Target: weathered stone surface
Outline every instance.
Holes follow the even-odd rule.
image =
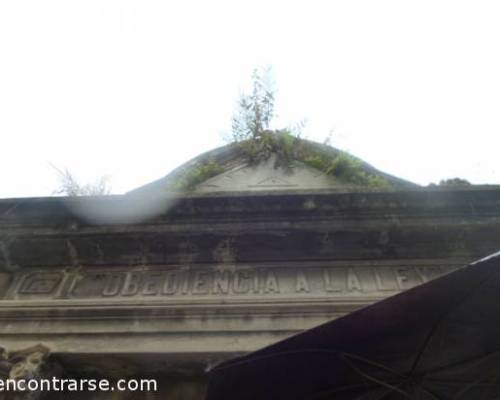
[[[195,189],[195,193],[214,193],[219,192],[242,191],[297,190],[330,189],[334,188],[345,187],[346,185],[332,177],[299,162],[295,162],[287,168],[281,167],[277,168],[273,167],[276,161],[273,157],[264,162],[254,165],[250,165],[243,163],[200,184]]]
[[[148,188],[123,196],[99,198],[0,199],[0,345],[13,352],[42,343],[70,376],[104,375],[111,378],[157,376],[165,383],[157,395],[95,394],[99,399],[158,398],[195,400],[203,397],[205,370],[219,361],[256,349],[442,275],[499,249],[500,229],[500,188],[492,187],[426,189],[404,186],[389,190],[298,189],[290,186],[240,193],[224,191],[203,191],[228,176],[224,175],[206,181],[199,192],[177,196]],[[273,184],[281,185],[284,178],[280,176]]]
[[[183,164],[163,178],[134,190],[133,193],[139,193],[157,196],[162,193],[173,191],[185,191],[187,188],[179,188],[178,184],[191,174],[202,180],[188,190],[198,193],[234,192],[238,191],[251,192],[269,190],[275,191],[292,190],[312,190],[325,189],[336,190],[357,187],[353,183],[342,181],[315,168],[310,167],[304,163],[303,159],[291,159],[283,160],[277,153],[269,154],[269,158],[260,158],[259,162],[251,162],[241,144],[235,143],[206,152]],[[347,156],[343,151],[321,144],[302,139],[297,139],[294,145],[304,148],[308,148],[311,156],[321,155],[321,158],[331,160],[340,155]],[[360,159],[356,159],[360,170],[370,175],[381,178],[392,186],[406,188],[419,187],[412,183],[378,170]],[[208,164],[216,165],[218,170],[223,170],[215,176],[199,177],[200,167]]]
[[[236,262],[255,262],[299,260],[353,260],[431,258],[455,258],[469,260],[495,250],[499,228],[495,218],[500,212],[500,191],[488,188],[477,188],[466,190],[433,190],[343,193],[304,193],[215,196],[211,195],[180,198],[165,211],[143,221],[119,223],[113,217],[113,210],[126,208],[127,196],[107,199],[29,199],[0,201],[0,267],[4,272],[27,267],[38,267],[92,265],[159,265],[185,263],[213,263],[219,261],[224,246]],[[100,209],[104,220],[100,223],[81,214],[82,209]],[[53,209],[53,215],[46,213]]]
[[[247,302],[268,298],[272,300],[300,298],[307,299],[330,299],[368,296],[375,297],[383,297],[403,291],[436,278],[452,271],[460,266],[454,265],[442,265],[401,263],[397,266],[380,263],[376,265],[352,266],[348,264],[332,266],[311,262],[307,267],[302,264],[283,266],[269,264],[265,266],[255,267],[248,265],[222,265],[197,267],[183,266],[155,267],[75,268],[46,271],[29,269],[25,271],[15,273],[10,287],[2,294],[4,300],[50,300],[93,299],[97,302],[112,299],[160,299],[174,304],[187,299],[225,300]]]
[[[13,390],[8,391],[3,386],[0,394],[0,398],[7,400],[37,400],[44,397],[43,391],[33,391],[25,390],[28,380],[38,381],[56,376],[60,376],[62,371],[59,365],[53,362],[48,361],[50,349],[45,346],[39,344],[28,348],[11,352],[0,348],[0,379],[4,381],[10,380],[15,382],[24,381],[23,388],[17,391]]]

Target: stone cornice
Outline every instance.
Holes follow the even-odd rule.
[[[467,188],[347,192],[271,193],[218,195],[155,199],[150,210],[144,200],[131,195],[100,198],[49,198],[0,200],[0,270],[13,271],[20,268],[92,265],[145,265],[224,262],[224,257],[232,262],[303,261],[326,260],[392,260],[410,258],[457,258],[470,261],[495,251],[500,247],[496,238],[500,237],[500,190],[495,187],[473,187]],[[140,220],[119,220],[122,213],[139,205],[151,213]],[[81,211],[90,209],[94,218],[86,219]]]

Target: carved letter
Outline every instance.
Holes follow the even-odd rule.
[[[404,268],[398,268],[395,270],[396,280],[398,285],[401,290],[405,290],[408,289],[408,277],[407,273],[408,271]]]
[[[334,285],[335,281],[331,275],[329,270],[325,268],[324,270],[323,268],[323,279],[324,283],[325,291],[330,292],[341,292],[342,288]]]
[[[140,273],[135,272],[131,272],[127,274],[122,292],[122,295],[127,296],[131,296],[137,294],[142,277]]]
[[[122,283],[122,275],[120,274],[116,274],[112,273],[106,276],[106,283],[102,293],[103,296],[116,296],[120,291]]]
[[[429,280],[426,269],[425,267],[415,267],[415,270],[417,274],[424,284],[425,283],[429,281]]]
[[[212,293],[215,294],[228,294],[229,288],[229,272],[227,271],[216,271],[215,274],[213,284],[213,289]]]
[[[182,294],[185,295],[189,294],[189,285],[190,275],[188,271],[185,271],[183,275],[184,275],[184,279],[182,285]]]
[[[256,293],[260,293],[260,282],[259,277],[260,273],[259,270],[254,270],[253,279],[253,292]]]
[[[170,271],[165,274],[165,278],[163,286],[162,294],[167,295],[173,295],[177,292],[179,284],[179,273],[176,271]]]
[[[379,272],[377,268],[376,267],[373,271],[374,273],[376,284],[377,289],[380,291],[393,291],[397,289],[395,285],[385,285]]]
[[[236,271],[234,275],[233,282],[233,292],[239,294],[244,294],[248,292],[249,290],[249,285],[250,287],[248,280],[250,279],[249,274],[245,271]]]
[[[204,271],[196,271],[194,275],[192,294],[208,294],[208,272]]]
[[[273,271],[269,271],[266,278],[264,292],[267,293],[273,292],[276,293],[280,293],[280,291],[277,279]]]
[[[353,268],[348,268],[347,275],[347,287],[349,291],[355,291],[353,290],[362,291],[362,289],[360,281],[356,273]]]
[[[155,273],[153,274],[147,275],[145,280],[143,284],[142,292],[141,293],[146,296],[157,295],[158,293],[157,281],[161,278],[161,274],[159,273]]]
[[[298,270],[300,271],[297,271],[296,282],[296,292],[300,292],[303,291],[307,293],[310,292],[309,284],[306,276],[303,271]]]

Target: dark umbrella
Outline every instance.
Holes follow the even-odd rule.
[[[440,399],[500,399],[500,252],[450,274],[337,319],[245,356],[222,363],[211,372],[206,400],[316,400],[333,399],[337,400]]]

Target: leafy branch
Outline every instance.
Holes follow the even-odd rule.
[[[96,196],[109,195],[111,190],[108,177],[104,176],[95,182],[94,183],[84,184],[79,183],[72,173],[66,168],[62,170],[51,164],[50,165],[55,169],[59,176],[60,185],[52,194],[63,195],[72,197],[79,196]]]

